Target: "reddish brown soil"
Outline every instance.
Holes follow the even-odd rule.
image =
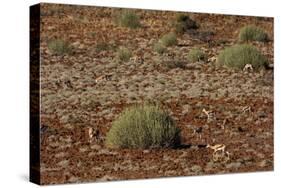
[[[142,28],[136,29],[129,29],[116,26],[114,22],[115,9],[88,7],[80,7],[42,4],[41,23],[41,126],[46,128],[41,132],[41,184],[47,184],[149,178],[176,176],[184,176],[273,170],[273,70],[265,70],[250,72],[234,71],[216,65],[215,61],[203,64],[192,64],[192,68],[182,69],[168,69],[162,62],[165,58],[154,52],[153,45],[162,35],[172,30],[171,22],[176,14],[172,12],[167,12],[136,10],[141,19]],[[113,149],[105,148],[104,139],[114,120],[124,108],[132,104],[141,103],[148,100],[161,102],[175,120],[181,130],[182,142],[182,147],[173,149],[153,149],[147,150]],[[168,48],[168,54],[184,61],[189,50],[194,47],[199,47],[207,53],[209,59],[216,56],[220,50],[237,42],[238,31],[241,27],[248,24],[255,24],[265,29],[270,37],[271,41],[264,43],[253,43],[273,64],[273,20],[269,18],[262,18],[189,13],[190,17],[201,25],[197,32],[211,31],[215,34],[206,41],[198,35],[184,34],[178,38],[178,46]],[[100,52],[95,51],[96,44],[102,41],[118,46],[125,46],[131,49],[134,56],[144,56],[144,64],[122,63],[115,63],[116,52],[112,49]],[[47,47],[47,41],[54,38],[60,38],[70,42],[74,48],[72,54],[61,56],[51,54]],[[229,161],[222,160],[214,161],[212,157],[212,150],[205,148],[205,144],[225,144],[230,156]],[[100,83],[95,83],[94,79],[98,76],[106,74],[113,74],[113,80]],[[92,127],[96,132],[95,138],[90,143],[85,133],[88,127]],[[203,107],[214,112],[216,118],[209,121],[202,111]],[[201,138],[192,132],[198,127],[203,127]],[[243,112],[245,106],[250,106],[251,111]]]

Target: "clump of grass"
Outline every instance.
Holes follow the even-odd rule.
[[[155,43],[153,47],[156,52],[160,54],[164,54],[162,53],[166,52],[166,47],[161,43],[163,42],[157,41],[159,42]]]
[[[252,25],[250,25],[243,27],[240,31],[239,36],[239,40],[243,42],[246,41],[257,41],[264,42],[268,40],[268,36],[266,32],[260,28],[256,26]]]
[[[156,105],[149,105],[136,105],[124,110],[121,114],[113,123],[111,128],[108,133],[106,137],[106,146],[113,148],[141,148],[139,149],[151,148],[174,147],[180,144],[180,129],[175,126],[175,123],[168,113],[160,109],[160,107]]]
[[[197,23],[193,20],[187,15],[180,13],[181,14],[177,14],[175,20],[174,26],[175,28],[175,32],[178,34],[182,34],[186,32],[187,30],[192,29],[197,29],[198,27]]]
[[[170,33],[163,35],[159,42],[166,47],[167,47],[177,44],[177,39],[176,34],[172,32],[173,33]]]
[[[230,47],[227,48],[220,52],[219,56],[218,57],[218,63],[222,65],[224,65],[228,67],[238,69],[242,69],[244,68],[246,64],[251,64],[254,69],[258,69],[267,66],[267,59],[262,55],[258,49],[251,45],[247,44],[243,44],[241,45],[237,45]]]
[[[192,63],[200,61],[206,61],[207,57],[205,53],[201,50],[198,48],[194,48],[190,50],[187,56],[189,62],[193,62]]]
[[[139,16],[132,10],[124,10],[118,14],[116,19],[116,23],[119,25],[123,27],[127,27],[130,28],[135,29],[141,26]]]
[[[47,45],[49,50],[50,50],[52,54],[60,55],[69,54],[71,53],[72,49],[69,43],[63,40],[59,39],[52,39],[54,40],[50,40]]]
[[[127,62],[132,56],[132,52],[128,49],[124,47],[120,47],[117,51],[117,56],[118,60]]]

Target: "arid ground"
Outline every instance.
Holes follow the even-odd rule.
[[[273,18],[264,18],[192,13],[187,13],[200,27],[194,32],[188,32],[178,36],[176,45],[168,47],[164,54],[158,54],[153,47],[160,37],[172,31],[172,22],[176,12],[136,10],[136,14],[140,17],[141,27],[134,29],[118,26],[114,21],[118,9],[95,7],[41,4],[41,36],[40,49],[41,66],[40,70],[41,80],[41,164],[40,168],[42,184],[51,184],[164,177],[263,171],[273,170],[273,69],[265,69],[254,71],[243,71],[217,66],[216,58],[220,50],[237,43],[238,31],[245,25],[253,24],[262,28],[268,33],[270,41],[266,42],[250,42],[264,54],[271,65],[273,62]],[[169,112],[181,130],[182,147],[171,149],[108,149],[104,142],[107,133],[122,110],[133,104],[143,103],[145,101],[159,101]],[[71,54],[57,55],[51,53],[47,44],[51,39],[62,39],[68,42],[73,49]],[[224,144],[229,155],[228,159],[214,161],[211,149],[204,147],[208,144]],[[188,51],[195,47],[202,49],[207,55],[208,59],[203,62],[188,62],[186,58]],[[131,50],[133,58],[126,62],[116,61],[116,49],[122,46]],[[110,79],[95,82],[96,77],[110,74]],[[87,133],[88,128],[94,129],[94,137],[90,142]],[[185,62],[185,67],[170,66],[175,61]],[[212,118],[208,119],[203,110],[212,111]],[[99,43],[105,43],[109,45],[97,50]],[[141,62],[135,61],[133,57],[142,58]],[[199,127],[202,132],[197,132]]]

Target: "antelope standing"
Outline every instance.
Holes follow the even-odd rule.
[[[205,115],[206,113],[207,118],[207,121],[209,121],[214,118],[214,113],[211,111],[207,111],[204,107],[202,111]]]
[[[242,113],[251,112],[251,107],[249,106],[245,106],[244,108],[243,106]]]
[[[222,151],[224,154],[225,150],[225,147],[227,147],[223,144],[217,144],[213,146],[209,144],[205,147],[207,148],[211,148],[210,149],[214,150],[213,154],[219,151]]]

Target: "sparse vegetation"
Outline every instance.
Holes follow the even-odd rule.
[[[139,27],[141,26],[139,16],[132,10],[125,10],[121,12],[117,15],[116,22],[119,26],[126,27],[134,29]]]
[[[175,32],[178,34],[182,34],[186,32],[187,30],[192,29],[197,29],[198,27],[197,23],[193,20],[187,15],[180,13],[182,14],[177,14],[175,20],[174,26],[175,28]]]
[[[159,106],[155,105],[135,105],[123,111],[117,120],[114,121],[112,126],[106,137],[106,146],[113,148],[154,148],[169,147],[173,147],[177,146],[180,142],[180,130],[176,127],[174,121],[165,111],[161,110]]]
[[[253,46],[248,44],[244,44],[242,45],[236,45],[232,47],[229,47],[220,52],[219,56],[218,57],[218,63],[226,66],[231,68],[242,69],[243,69],[246,64],[251,64],[255,70],[263,67],[266,66],[267,62],[266,58]]]
[[[41,28],[41,40],[36,44],[40,45],[40,67],[36,66],[36,61],[31,61],[31,79],[40,84],[40,123],[40,150],[43,155],[41,161],[44,173],[39,183],[46,184],[98,181],[163,177],[170,176],[184,176],[236,172],[273,170],[274,166],[274,149],[273,144],[274,128],[274,72],[278,67],[274,61],[274,19],[269,17],[263,20],[258,20],[254,17],[193,13],[180,13],[168,11],[131,10],[138,15],[141,23],[140,28],[132,29],[118,25],[116,21],[124,9],[118,8],[46,4],[40,4],[40,12],[46,12],[54,6],[62,9],[62,13],[41,17],[44,23],[38,28],[31,18],[31,33]],[[264,28],[269,37],[269,42],[239,42],[238,37],[241,27],[252,24]],[[241,53],[230,51],[230,55],[223,51],[236,44],[240,46],[244,44],[250,45],[266,57],[269,63],[265,70],[245,63],[255,63],[262,58],[255,58],[252,62],[241,60],[251,55],[244,48]],[[48,43],[53,39],[62,39],[70,44],[72,52],[63,56],[54,55],[48,47]],[[183,29],[183,36],[175,32],[175,23],[185,23],[187,15],[198,24],[199,29]],[[162,36],[171,32],[175,33],[178,44],[166,46],[161,41]],[[220,150],[215,152],[216,145],[225,146],[225,151]],[[31,60],[38,57],[31,48]],[[33,70],[40,72],[40,80],[38,80]],[[147,110],[148,106],[160,109],[158,110]],[[83,17],[87,18],[88,22],[83,23]],[[229,61],[232,66],[223,63]],[[36,7],[34,14],[39,14]]]
[[[49,41],[47,45],[48,45],[48,49],[50,50],[52,54],[61,55],[67,54],[71,53],[72,49],[68,42],[65,41],[60,39],[56,39]]]
[[[117,54],[118,60],[123,61],[129,61],[130,57],[131,59],[132,53],[129,49],[128,49],[124,47],[122,47],[118,49]]]
[[[243,42],[246,41],[257,41],[264,42],[268,40],[268,36],[266,32],[260,28],[256,26],[252,25],[250,25],[243,27],[240,31],[239,36],[239,40]]]
[[[176,34],[172,32],[172,33],[165,34],[160,40],[159,42],[163,44],[163,45],[167,47],[177,44],[177,39]]]
[[[192,63],[200,61],[206,61],[207,57],[205,53],[201,50],[198,48],[194,48],[190,50],[187,56],[189,62],[193,62]]]

